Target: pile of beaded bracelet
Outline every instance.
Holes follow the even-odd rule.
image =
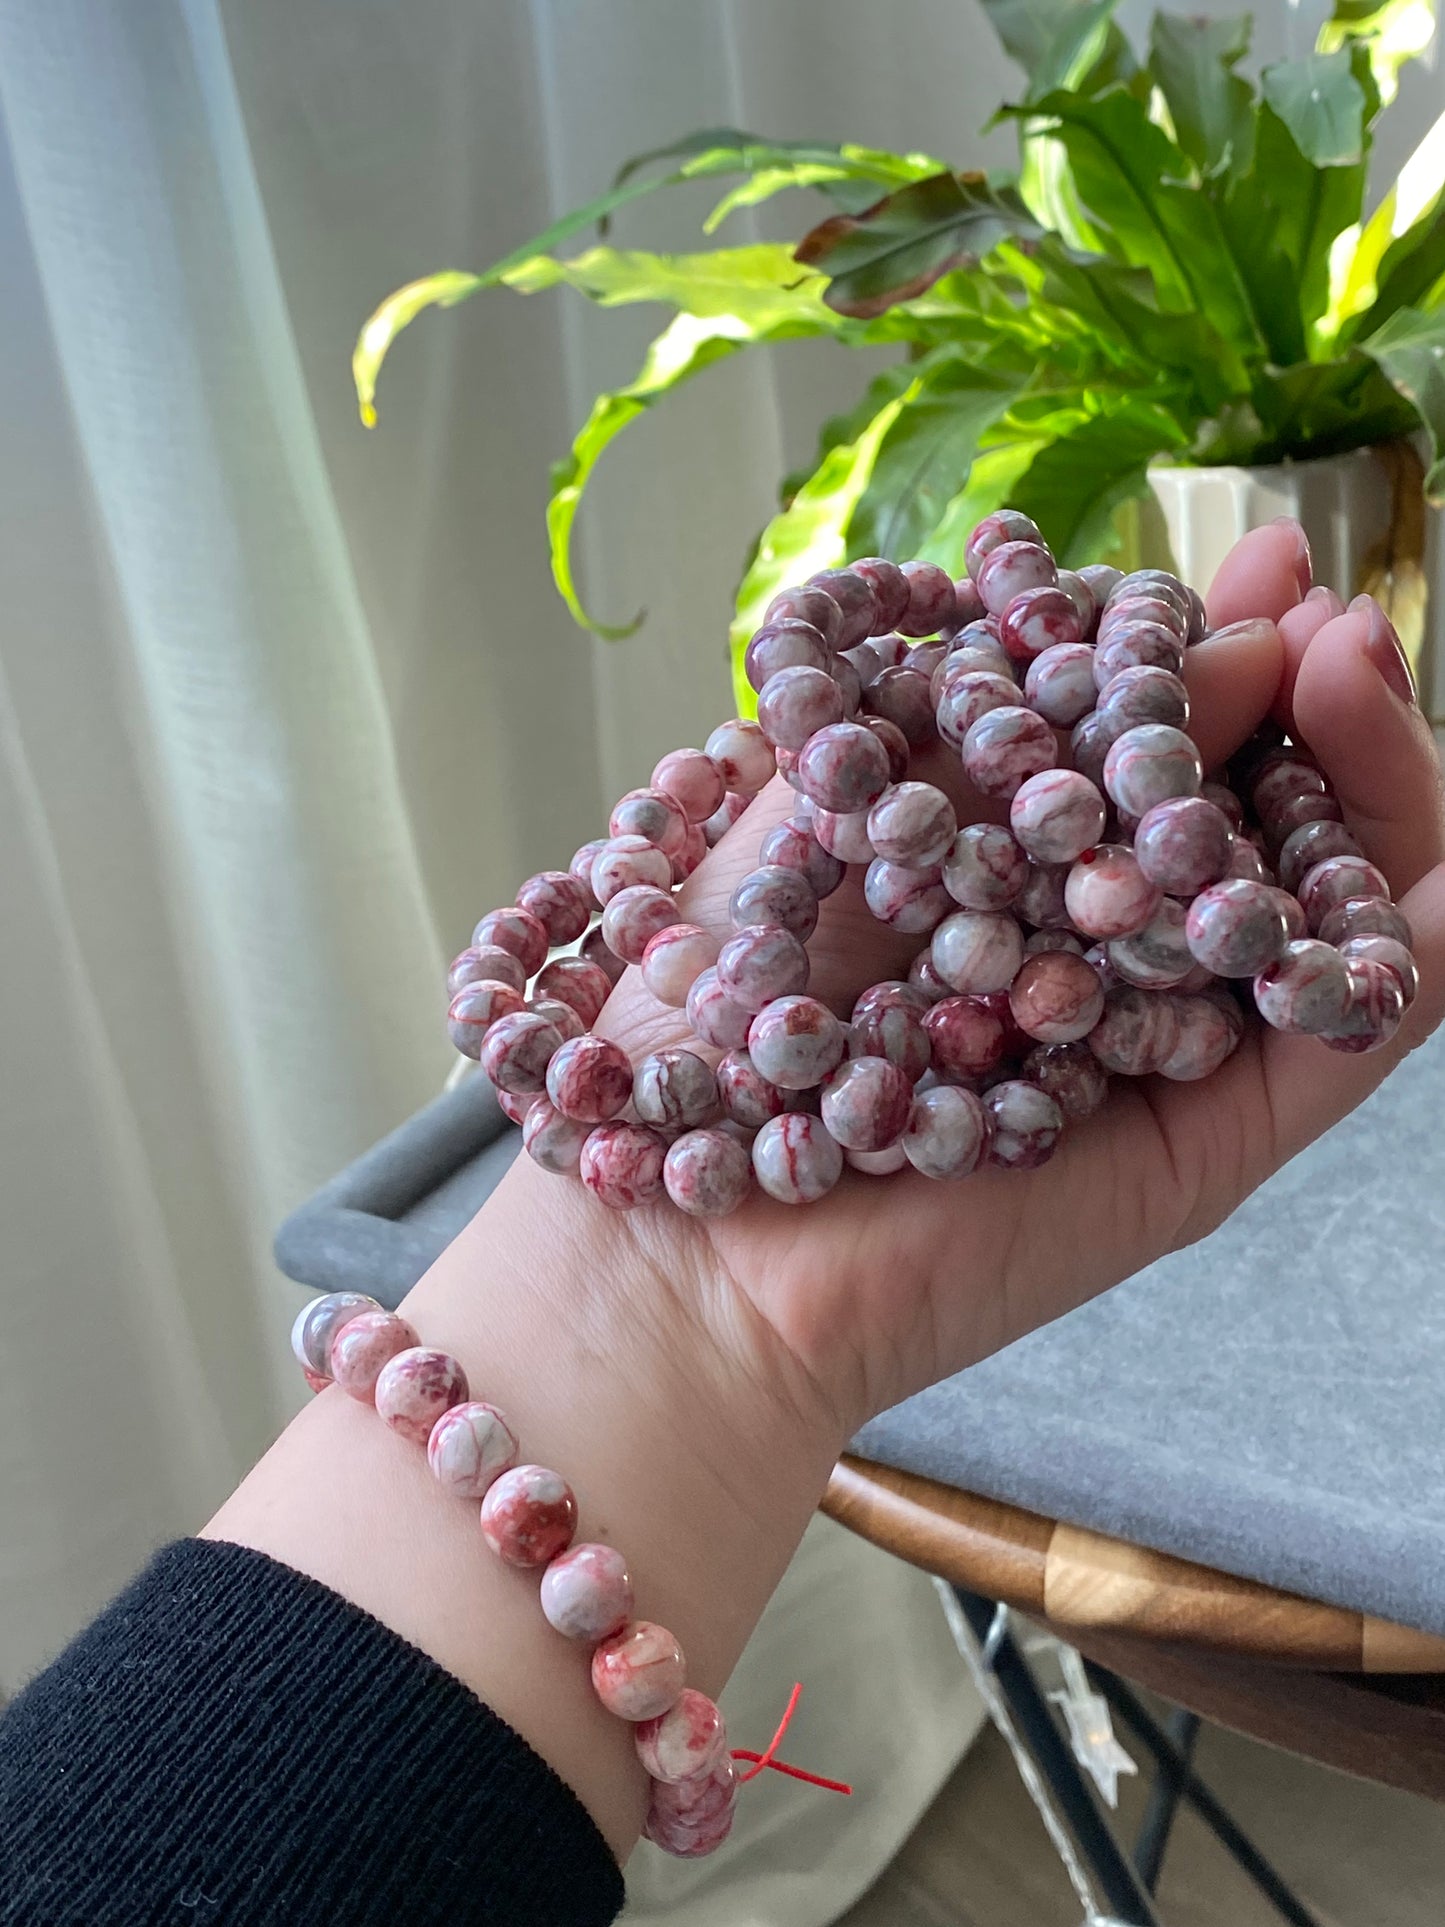
[[[423,1346],[411,1324],[363,1293],[339,1292],[319,1296],[302,1308],[292,1328],[291,1347],[313,1392],[334,1383],[358,1401],[372,1405],[392,1431],[425,1450],[429,1468],[445,1492],[480,1504],[481,1533],[490,1549],[509,1566],[540,1571],[541,1611],[557,1633],[591,1646],[591,1686],[605,1709],[633,1725],[636,1750],[651,1783],[645,1837],[675,1856],[700,1857],[720,1847],[731,1831],[738,1784],[768,1766],[843,1793],[848,1787],[780,1764],[767,1754],[730,1753],[722,1713],[710,1698],[685,1684],[685,1660],[676,1638],[661,1626],[633,1617],[634,1594],[625,1559],[609,1544],[575,1542],[579,1506],[562,1476],[540,1465],[520,1463],[518,1438],[496,1406],[471,1398],[464,1369],[449,1353]],[[739,1776],[734,1757],[754,1761],[751,1772]]]

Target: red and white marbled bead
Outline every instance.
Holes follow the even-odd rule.
[[[953,583],[944,570],[933,564],[920,561],[909,561],[900,565],[900,572],[908,584],[909,594],[908,604],[894,626],[905,636],[912,638],[929,636],[952,627],[957,617],[957,603]]]
[[[427,1439],[428,1466],[440,1485],[453,1496],[479,1501],[497,1479],[515,1465],[519,1449],[517,1437],[500,1409],[484,1401],[466,1401],[454,1405],[437,1419]]]
[[[1145,926],[1159,909],[1163,893],[1146,877],[1132,851],[1124,845],[1100,845],[1082,855],[1069,869],[1064,884],[1064,902],[1069,921],[1082,933],[1101,942],[1131,935]]]
[[[586,894],[590,910],[599,907],[591,886],[591,869],[596,857],[605,848],[608,838],[599,838],[587,841],[575,851],[569,864],[569,872],[582,886]]]
[[[1312,866],[1305,874],[1298,887],[1298,897],[1312,930],[1317,931],[1330,910],[1354,898],[1375,897],[1389,900],[1390,892],[1388,881],[1377,867],[1362,856],[1339,856],[1329,858]]]
[[[1250,836],[1242,833],[1235,833],[1232,839],[1229,869],[1225,880],[1233,879],[1268,884],[1273,883],[1273,876],[1259,849]]]
[[[1243,1019],[1238,1007],[1227,993],[1202,995],[1172,993],[1166,998],[1175,1016],[1177,1032],[1173,1047],[1157,1066],[1158,1074],[1174,1082],[1199,1081],[1214,1074],[1235,1050],[1243,1034]]]
[[[1290,811],[1302,800],[1310,799],[1321,804],[1330,796],[1329,786],[1318,766],[1294,749],[1283,749],[1266,757],[1258,767],[1250,787],[1252,801],[1260,821],[1267,831],[1281,811]]]
[[[329,1384],[332,1376],[330,1358],[332,1340],[341,1327],[364,1312],[382,1313],[378,1300],[354,1290],[320,1295],[309,1301],[298,1313],[291,1331],[291,1347],[293,1355],[315,1390],[321,1387],[313,1381]]]
[[[794,620],[785,620],[764,625],[755,632],[747,644],[744,657],[744,673],[749,684],[755,692],[760,692],[771,676],[788,667],[804,666],[826,671],[831,654],[821,634],[812,624]]]
[[[1010,540],[990,549],[970,571],[986,609],[992,615],[1001,617],[1015,598],[1030,589],[1057,586],[1057,566],[1047,548],[1038,540]]]
[[[709,846],[702,827],[689,824],[683,849],[672,857],[672,879],[674,886],[682,884],[699,866],[706,856]]]
[[[718,767],[726,786],[726,791],[749,799],[767,785],[776,770],[773,750],[758,723],[750,719],[737,718],[719,725],[708,737],[704,751]]]
[[[1297,891],[1306,873],[1317,864],[1331,857],[1346,855],[1358,856],[1363,854],[1357,841],[1342,823],[1323,819],[1303,824],[1289,833],[1278,851],[1276,866],[1281,886],[1290,891]]]
[[[798,754],[797,773],[802,791],[818,806],[842,815],[869,809],[889,785],[889,761],[882,743],[860,723],[841,722],[819,729],[810,735]]]
[[[523,1146],[526,1153],[543,1169],[554,1175],[578,1175],[582,1149],[593,1127],[590,1123],[568,1118],[543,1096],[534,1103],[522,1123]]]
[[[652,771],[651,787],[672,797],[691,824],[704,824],[722,804],[728,787],[722,770],[714,759],[704,751],[693,748],[682,748],[665,754]]]
[[[589,946],[589,939],[584,939],[584,955],[552,959],[538,974],[533,985],[533,997],[553,999],[571,1006],[588,1029],[597,1021],[616,979],[595,959],[605,951],[598,931],[588,936],[599,936],[599,943]],[[619,977],[624,966],[616,959]]]
[[[1014,669],[996,636],[980,623],[967,629],[949,645],[930,673],[930,694],[936,711],[947,689],[964,675],[976,673],[995,675],[1007,684],[1015,684]]]
[[[1320,1034],[1330,1048],[1350,1054],[1360,1054],[1381,1048],[1394,1037],[1404,1016],[1405,1000],[1400,980],[1390,966],[1370,958],[1354,957],[1345,961],[1351,989],[1351,1002],[1345,1018],[1339,1026]]]
[[[1160,623],[1139,619],[1122,623],[1096,644],[1094,670],[1096,684],[1102,692],[1122,671],[1135,666],[1156,666],[1178,675],[1183,668],[1184,644],[1172,630]]]
[[[760,1187],[776,1200],[792,1205],[814,1203],[834,1188],[843,1170],[843,1153],[820,1119],[806,1113],[791,1112],[768,1121],[757,1134],[752,1147],[753,1169]]]
[[[589,1034],[563,1044],[547,1066],[546,1089],[550,1101],[564,1116],[580,1122],[599,1123],[614,1117],[625,1108],[632,1095],[633,1081],[632,1066],[625,1050],[611,1040]]]
[[[752,798],[735,791],[729,791],[724,797],[723,802],[701,827],[707,847],[715,847],[747,811]]]
[[[576,1010],[571,1006],[551,997],[542,996],[529,999],[527,1008],[531,1013],[543,1018],[557,1030],[561,1041],[566,1041],[583,1034],[586,1028]]]
[[[504,1472],[489,1485],[481,1504],[480,1521],[483,1537],[494,1553],[510,1566],[525,1569],[544,1567],[566,1550],[575,1536],[578,1514],[577,1501],[568,1483],[556,1472],[536,1464],[523,1464]]]
[[[614,1210],[629,1210],[655,1201],[663,1192],[663,1168],[667,1143],[656,1131],[642,1124],[612,1122],[596,1127],[585,1140],[579,1160],[579,1173],[584,1184],[605,1205]]]
[[[1099,620],[1100,609],[1094,593],[1089,584],[1079,572],[1071,570],[1059,570],[1058,587],[1071,597],[1079,616],[1082,635],[1090,640]]]
[[[825,1005],[806,995],[787,995],[774,1000],[753,1017],[745,1039],[750,1057],[759,1074],[784,1091],[807,1090],[817,1086],[842,1060],[846,1052],[847,1037],[842,1024]]]
[[[944,1181],[968,1176],[976,1169],[988,1146],[989,1122],[981,1100],[970,1090],[953,1085],[938,1085],[915,1094],[909,1121],[900,1142],[910,1165],[927,1178]]]
[[[1107,946],[1108,960],[1119,980],[1147,990],[1167,990],[1183,985],[1198,967],[1187,942],[1187,914],[1182,904],[1166,896],[1144,927],[1126,937],[1111,940]]]
[[[892,1175],[907,1168],[907,1159],[900,1142],[876,1152],[844,1151],[844,1161],[848,1167],[869,1176],[881,1176]]]
[[[880,628],[885,631],[892,630],[905,614],[909,606],[910,594],[909,580],[896,563],[881,557],[865,557],[849,563],[851,572],[866,582],[873,592]]]
[[[559,981],[566,967],[589,964],[602,972],[608,992],[620,981],[627,967],[606,944],[599,921],[586,933],[578,945],[576,956],[557,958],[540,973],[534,989],[534,996],[543,984],[552,980],[552,973],[556,973]],[[589,980],[595,987],[596,979]]]
[[[638,1757],[651,1778],[666,1785],[708,1776],[727,1753],[727,1729],[722,1713],[713,1701],[694,1688],[684,1688],[674,1706],[661,1716],[637,1724],[634,1735]]]
[[[664,1187],[671,1201],[689,1216],[714,1217],[727,1216],[744,1202],[752,1187],[752,1164],[748,1147],[736,1137],[718,1129],[696,1129],[686,1132],[669,1147],[663,1166]]]
[[[1340,1026],[1349,1011],[1352,993],[1346,963],[1339,950],[1314,938],[1287,942],[1278,959],[1254,979],[1253,990],[1256,1009],[1273,1028],[1287,1032],[1314,1034]]]
[[[1021,1075],[1041,1088],[1054,1100],[1066,1118],[1080,1119],[1094,1114],[1106,1103],[1109,1087],[1108,1074],[1086,1042],[1039,1045],[1023,1059]]]
[[[1037,525],[1024,513],[1011,509],[1000,509],[984,517],[974,528],[967,540],[965,548],[965,562],[969,577],[976,583],[983,560],[991,552],[1005,543],[1019,541],[1041,544],[1043,539]]]
[[[561,1031],[543,1015],[524,1009],[503,1017],[490,1027],[481,1046],[479,1061],[483,1070],[497,1088],[519,1095],[540,1093],[545,1086],[547,1068],[563,1041]]]
[[[864,640],[880,626],[877,602],[870,584],[849,566],[821,570],[809,578],[807,587],[824,590],[840,608],[844,620],[839,639],[832,647],[842,651]]]
[[[643,1829],[645,1837],[672,1856],[687,1859],[703,1857],[713,1852],[729,1838],[736,1810],[737,1777],[731,1757],[720,1758],[710,1773],[695,1775],[677,1783],[651,1782],[651,1801]]]
[[[710,932],[690,923],[675,923],[658,931],[648,942],[641,961],[641,975],[646,988],[660,1002],[672,1008],[683,1008],[693,985],[701,974],[716,963],[720,947],[718,939]]]
[[[1105,760],[1104,779],[1108,795],[1119,808],[1140,819],[1159,803],[1175,797],[1197,795],[1203,779],[1202,759],[1192,740],[1180,730],[1163,723],[1144,723],[1125,730],[1110,747]]]
[[[907,739],[896,725],[884,717],[863,714],[857,719],[884,747],[889,760],[889,777],[891,782],[901,782],[907,777],[911,762],[911,752]]]
[[[720,1101],[716,1077],[711,1067],[693,1052],[670,1046],[647,1056],[638,1066],[634,1077],[633,1104],[638,1120],[668,1135],[696,1129],[717,1117]]]
[[[1166,629],[1183,645],[1187,634],[1187,619],[1174,602],[1161,596],[1138,593],[1121,597],[1110,603],[1101,616],[1098,626],[1098,640],[1105,643],[1113,636],[1140,623],[1149,623]]]
[[[1285,915],[1290,941],[1300,940],[1309,935],[1308,923],[1303,910],[1295,896],[1276,885],[1268,885],[1277,904]]]
[[[1086,953],[1084,941],[1070,931],[1062,929],[1040,929],[1033,932],[1026,938],[1024,948],[1026,958],[1033,955],[1056,952],[1068,952],[1081,957]]]
[[[1079,643],[1083,640],[1084,626],[1078,608],[1069,593],[1055,584],[1041,586],[1023,591],[1013,598],[999,614],[1000,639],[1009,656],[1019,663],[1030,662],[1051,648]]]
[[[1411,951],[1395,938],[1376,934],[1364,934],[1345,939],[1338,952],[1345,962],[1364,959],[1379,963],[1394,972],[1400,983],[1406,1010],[1413,1004],[1419,990],[1419,970]]]
[[[990,710],[970,727],[962,747],[963,768],[969,780],[983,795],[1010,799],[1026,780],[1054,766],[1058,760],[1058,741],[1049,725],[1031,710],[1019,705]]]
[[[633,832],[610,838],[594,861],[591,873],[591,886],[598,903],[605,907],[622,890],[642,885],[650,885],[662,891],[669,890],[672,882],[672,862],[669,854],[642,836]]]
[[[1093,675],[1093,649],[1088,643],[1076,642],[1050,647],[1034,657],[1027,670],[1024,691],[1028,705],[1054,728],[1071,729],[1094,708],[1097,693]]]
[[[936,706],[936,719],[940,735],[961,752],[972,728],[989,713],[1018,706],[1020,691],[1011,678],[996,670],[974,668],[951,676],[944,682]]]
[[[520,962],[512,953],[494,945],[470,946],[453,959],[447,974],[448,996],[452,997],[466,985],[477,982],[492,981],[505,983],[520,993],[524,992],[527,979]]]
[[[1037,953],[1024,960],[1008,991],[1013,1019],[1029,1038],[1048,1044],[1072,1043],[1086,1038],[1103,1013],[1104,994],[1096,973],[1082,956],[1066,951]]]
[[[1146,879],[1171,895],[1190,896],[1225,877],[1232,855],[1232,833],[1228,817],[1202,795],[1166,799],[1144,814],[1134,834],[1133,851]]]
[[[960,829],[943,864],[943,882],[949,893],[963,909],[999,912],[1013,905],[1029,880],[1030,866],[1027,856],[1008,829],[998,824],[976,823]]]
[[[1015,839],[1031,860],[1043,863],[1071,863],[1098,842],[1103,832],[1107,813],[1103,796],[1089,779],[1077,771],[1052,768],[1026,780],[1015,793],[1010,804],[1010,828]]]
[[[625,794],[614,806],[609,819],[609,838],[614,842],[627,836],[639,836],[671,858],[682,850],[687,835],[688,821],[680,805],[663,791],[652,789],[635,789]]]
[[[929,996],[911,984],[891,980],[867,988],[854,1005],[850,1019],[851,1048],[855,1056],[883,1057],[902,1071],[911,1085],[917,1082],[931,1066],[931,1046],[922,1020],[931,1005]]]
[[[716,1076],[725,1117],[745,1130],[756,1131],[772,1117],[780,1115],[786,1107],[785,1094],[758,1071],[745,1047],[736,1047],[725,1053],[716,1067]]]
[[[759,867],[764,869],[781,868],[797,872],[808,883],[817,899],[825,898],[838,888],[845,876],[845,865],[821,847],[808,824],[790,820],[774,826],[763,838],[758,851]]]
[[[453,1356],[433,1347],[415,1346],[396,1353],[379,1372],[373,1394],[377,1412],[391,1429],[418,1446],[426,1447],[434,1424],[449,1407],[468,1400],[469,1391],[465,1370]]]
[[[580,1543],[553,1559],[544,1569],[540,1584],[540,1602],[543,1615],[556,1631],[573,1640],[596,1642],[617,1632],[630,1620],[634,1607],[634,1593],[624,1556],[613,1547],[599,1543]]]
[[[361,1312],[333,1333],[330,1351],[330,1366],[332,1379],[352,1397],[363,1403],[373,1403],[377,1379],[390,1359],[421,1341],[409,1322],[391,1311]]]
[[[1088,1044],[1107,1071],[1137,1077],[1158,1072],[1174,1051],[1179,1041],[1179,1020],[1174,998],[1124,985],[1107,991],[1104,1014],[1089,1036]]]
[[[930,677],[920,669],[901,663],[881,670],[864,688],[863,701],[870,715],[895,723],[913,749],[921,749],[934,740],[937,734],[935,713],[929,691]]]
[[[1181,678],[1166,669],[1151,665],[1135,665],[1121,671],[1099,692],[1098,706],[1126,728],[1151,723],[1163,724],[1184,730],[1190,715],[1190,700],[1187,687]]]
[[[591,1675],[594,1690],[605,1709],[631,1723],[658,1718],[676,1704],[685,1685],[685,1665],[682,1651],[674,1635],[652,1622],[632,1620],[601,1643],[592,1656]]]
[[[764,624],[782,620],[800,620],[810,623],[822,633],[831,651],[844,647],[843,638],[845,623],[842,607],[822,588],[811,584],[783,589],[772,598],[764,612]]]
[[[803,943],[813,934],[820,916],[817,893],[801,870],[778,865],[763,865],[741,878],[728,904],[730,920],[736,932],[760,926],[781,927]]]
[[[648,943],[660,931],[681,921],[681,914],[674,899],[668,890],[645,884],[623,888],[609,899],[603,912],[601,927],[604,939],[610,950],[626,964],[640,964]]]
[[[1365,897],[1350,899],[1330,910],[1323,919],[1318,934],[1323,941],[1340,944],[1355,936],[1373,934],[1392,937],[1409,948],[1413,940],[1407,917],[1386,897]]]
[[[517,905],[535,916],[544,927],[550,945],[559,945],[576,941],[588,927],[592,905],[590,888],[568,872],[548,871],[529,877],[517,891]]]
[[[867,833],[878,858],[917,869],[940,864],[951,849],[958,831],[956,812],[948,797],[932,783],[908,782],[892,785],[870,808]]]
[[[1023,961],[1023,935],[1017,920],[1009,913],[959,910],[944,919],[933,932],[930,954],[939,976],[957,993],[982,994],[1007,990]]]
[[[913,1085],[906,1073],[883,1057],[863,1056],[842,1063],[822,1091],[821,1119],[831,1137],[846,1150],[868,1153],[885,1150],[898,1142],[908,1124],[913,1104]]]
[[[448,1007],[447,1030],[451,1043],[461,1054],[475,1059],[479,1057],[488,1032],[501,1018],[523,1011],[526,1005],[523,995],[510,984],[493,981],[465,983],[453,997]]]
[[[933,930],[954,907],[953,900],[941,882],[941,868],[937,863],[924,867],[910,867],[878,857],[870,864],[865,876],[864,895],[868,909],[877,920],[904,934],[920,934]]]
[[[1007,1170],[1030,1170],[1042,1166],[1053,1154],[1064,1127],[1064,1115],[1058,1104],[1038,1084],[1010,1078],[993,1086],[981,1100],[990,1124],[988,1155],[990,1163]]]
[[[931,1005],[952,995],[949,987],[944,983],[935,970],[928,950],[924,949],[914,958],[909,970],[907,981],[910,986],[920,990]]]
[[[547,930],[542,921],[529,910],[514,905],[491,912],[480,920],[474,929],[472,940],[474,947],[493,944],[515,955],[527,976],[533,975],[545,961],[549,946]]]
[[[1226,817],[1233,831],[1240,832],[1244,825],[1244,808],[1238,797],[1226,784],[1207,779],[1201,787],[1201,796],[1216,806]]]
[[[1269,885],[1232,877],[1201,892],[1191,904],[1186,921],[1186,937],[1191,953],[1204,967],[1223,977],[1254,977],[1277,961],[1290,935],[1287,920]]]
[[[769,679],[758,699],[758,722],[772,748],[799,751],[818,730],[843,723],[846,712],[844,693],[828,671],[799,666],[780,670]]]
[[[685,1009],[688,1022],[694,1034],[704,1043],[724,1051],[745,1043],[752,1015],[728,995],[719,982],[716,965],[706,968],[697,976],[687,994]]]
[[[876,854],[867,833],[868,811],[841,814],[819,808],[814,811],[811,821],[813,834],[823,849],[844,863],[868,863]]]
[[[1082,718],[1072,729],[1069,744],[1069,759],[1073,767],[1102,789],[1104,780],[1104,769],[1109,749],[1128,726],[1124,718],[1105,711],[1094,710]]]
[[[1001,1012],[986,997],[949,995],[933,1005],[924,1018],[924,1028],[930,1042],[933,1068],[939,1077],[955,1082],[983,1078],[996,1068],[1005,1054],[1009,1033]]]
[[[541,1095],[517,1095],[493,1088],[499,1109],[512,1123],[521,1128],[535,1106],[546,1101]]]
[[[1066,884],[1072,865],[1031,864],[1023,887],[1011,909],[1026,924],[1039,929],[1070,929],[1072,925],[1065,899]]]
[[[789,931],[777,925],[760,925],[741,930],[722,945],[715,970],[719,987],[732,1002],[754,1014],[777,998],[801,994],[807,987],[810,961],[804,944]]]

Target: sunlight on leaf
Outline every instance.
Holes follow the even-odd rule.
[[[1368,316],[1388,284],[1392,290],[1379,320],[1395,306],[1416,304],[1445,266],[1445,235],[1436,243],[1436,232],[1442,229],[1442,198],[1445,194],[1445,116],[1441,115],[1402,167],[1398,177],[1363,228],[1342,275],[1324,327],[1333,340],[1359,316],[1367,317],[1359,329],[1369,332]],[[1413,263],[1415,272],[1407,278],[1404,270]]]
[[[1322,54],[1332,52],[1355,41],[1367,46],[1374,76],[1384,103],[1392,102],[1398,92],[1400,67],[1426,53],[1436,33],[1435,0],[1338,0],[1332,18],[1321,27],[1317,45]]]
[[[1397,391],[1412,404],[1430,437],[1434,460],[1425,482],[1427,497],[1438,505],[1445,497],[1445,311],[1426,313],[1407,308],[1399,311],[1361,345],[1364,352],[1375,360]]]
[[[449,307],[467,298],[483,284],[478,276],[460,271],[442,271],[405,285],[386,298],[364,324],[353,353],[352,368],[361,419],[368,428],[376,424],[375,389],[380,367],[395,337],[430,305]]]

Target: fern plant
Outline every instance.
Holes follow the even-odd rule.
[[[1246,74],[1251,17],[1214,21],[1156,14],[1146,51],[1132,49],[1112,17],[1116,0],[983,0],[997,33],[1028,80],[1022,98],[999,109],[1018,126],[1021,164],[1011,176],[954,171],[941,159],[837,143],[770,142],[730,129],[709,129],[628,163],[610,190],[483,272],[436,273],[396,291],[364,325],[353,361],[363,420],[372,421],[379,366],[397,334],[428,305],[450,306],[492,286],[530,295],[563,284],[601,305],[652,301],[672,311],[631,384],[598,396],[567,457],[555,464],[547,520],[554,580],[576,621],[606,637],[635,627],[599,622],[582,604],[571,566],[571,531],[588,482],[612,438],[682,383],[747,348],[812,338],[900,351],[849,412],[825,424],[812,469],[788,478],[738,588],[733,634],[737,654],[778,587],[854,555],[922,556],[961,574],[964,537],[980,516],[1005,503],[1029,513],[1070,566],[1106,551],[1119,506],[1144,493],[1151,462],[1256,464],[1329,455],[1426,431],[1434,456],[1424,484],[1430,500],[1445,499],[1445,114],[1377,205],[1366,211],[1366,170],[1374,126],[1396,91],[1401,64],[1425,50],[1435,26],[1433,0],[1338,0],[1313,53]],[[732,181],[703,226],[709,238],[738,210],[797,187],[823,194],[832,211],[793,247],[764,243],[671,255],[616,248],[605,239],[611,215],[631,200],[698,178]],[[589,229],[601,238],[571,254],[566,246]]]

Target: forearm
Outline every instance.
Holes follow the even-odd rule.
[[[451,1351],[465,1367],[473,1394],[502,1408],[520,1439],[522,1460],[551,1466],[570,1482],[580,1503],[579,1539],[604,1539],[627,1555],[640,1615],[667,1626],[683,1645],[690,1681],[711,1695],[720,1689],[802,1533],[842,1440],[829,1410],[743,1295],[727,1290],[704,1240],[658,1231],[651,1214],[606,1218],[590,1198],[520,1160],[494,1198],[401,1307],[425,1344]],[[628,1728],[602,1710],[588,1683],[588,1650],[553,1633],[538,1608],[536,1574],[511,1570],[491,1555],[479,1532],[476,1505],[447,1497],[430,1477],[422,1454],[387,1430],[372,1411],[331,1388],[301,1414],[212,1521],[206,1535],[247,1544],[327,1583],[429,1653],[524,1735],[583,1800],[620,1858],[636,1840],[647,1797]]]

